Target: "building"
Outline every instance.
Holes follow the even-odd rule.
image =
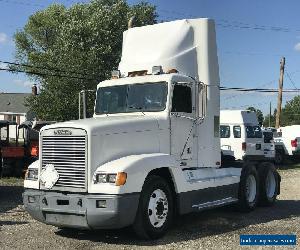
[[[5,120],[14,121],[18,124],[20,124],[28,120],[32,120],[35,118],[34,117],[33,113],[29,111],[29,108],[25,106],[25,99],[31,95],[37,95],[37,87],[34,85],[32,88],[32,93],[0,93],[0,120]]]

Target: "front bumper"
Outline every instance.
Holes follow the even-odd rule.
[[[60,227],[69,227],[87,229],[98,229],[121,228],[132,224],[134,221],[138,205],[139,197],[139,193],[120,195],[92,194],[84,194],[64,193],[45,191],[30,189],[26,189],[23,195],[23,200],[26,211],[35,219],[46,224],[54,225]],[[95,207],[98,200],[106,201],[106,207],[102,208]]]

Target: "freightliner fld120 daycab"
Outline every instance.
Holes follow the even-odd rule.
[[[161,237],[167,230],[178,215],[229,204],[236,204],[241,210],[250,211],[258,205],[272,205],[279,193],[280,177],[272,164],[262,162],[256,165],[249,162],[241,168],[222,167],[219,130],[220,101],[218,63],[214,20],[207,19],[192,19],[162,23],[148,26],[132,28],[124,32],[122,56],[118,71],[114,71],[111,79],[99,83],[96,96],[95,111],[93,118],[54,124],[44,127],[40,134],[40,158],[30,166],[25,180],[24,205],[31,216],[39,221],[62,228],[70,227],[87,229],[120,228],[131,225],[140,237],[151,239]]]

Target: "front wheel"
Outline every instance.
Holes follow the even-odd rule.
[[[133,228],[136,233],[140,238],[147,239],[156,239],[162,237],[167,231],[170,226],[172,221],[174,208],[173,205],[173,198],[171,190],[167,182],[162,178],[158,176],[149,176],[146,180],[143,187],[140,197],[138,209]]]
[[[238,207],[240,211],[247,212],[254,210],[257,205],[258,201],[259,185],[259,181],[258,174],[255,167],[251,164],[246,164],[243,168],[241,174],[240,182],[239,186],[238,203]]]

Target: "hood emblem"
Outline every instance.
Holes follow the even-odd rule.
[[[54,135],[72,135],[72,131],[68,130],[60,129],[58,130],[54,130]]]

